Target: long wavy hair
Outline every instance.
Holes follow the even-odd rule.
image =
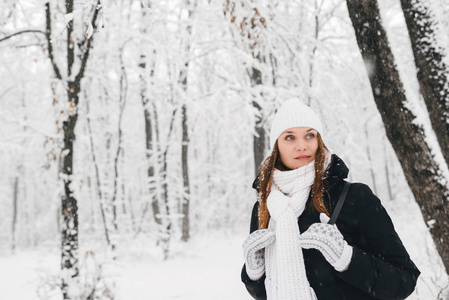
[[[278,142],[276,141],[271,154],[264,162],[259,178],[259,208],[258,213],[259,229],[267,229],[270,216],[267,206],[267,199],[270,193],[273,179],[273,172],[275,168],[282,171],[291,170],[282,163],[279,152]],[[311,205],[313,209],[319,213],[324,213],[330,217],[330,215],[324,203],[323,197],[324,193],[328,193],[328,185],[326,180],[324,180],[325,174],[325,160],[327,148],[324,143],[319,133],[317,134],[318,144],[318,148],[315,157],[315,176],[312,188],[312,200]]]

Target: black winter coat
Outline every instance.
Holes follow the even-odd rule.
[[[348,270],[339,273],[329,264],[318,250],[312,249],[303,249],[307,277],[319,300],[350,300],[383,299],[399,300],[408,297],[414,290],[420,272],[410,258],[393,226],[392,221],[378,198],[374,195],[367,185],[359,183],[353,183],[350,187],[344,204],[336,224],[347,243],[353,247],[353,254]],[[328,210],[332,213],[344,185],[349,170],[339,156],[333,155],[332,162],[327,174],[327,179],[330,185],[330,198],[325,197],[325,203]],[[264,284],[265,274],[259,281],[252,281],[247,275],[245,266],[243,266],[241,278],[251,296],[256,299],[266,299],[266,293]],[[318,214],[308,205],[298,220],[299,227],[301,232],[306,231],[311,224],[320,222]],[[258,202],[253,206],[250,233],[258,229]],[[254,188],[258,189],[258,179],[253,184]],[[308,204],[312,201],[309,196]]]

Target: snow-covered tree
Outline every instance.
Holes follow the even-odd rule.
[[[378,109],[381,114],[387,136],[393,147],[400,162],[408,183],[421,210],[423,216],[428,225],[436,246],[442,258],[448,273],[449,267],[449,244],[445,242],[449,237],[449,215],[446,213],[449,209],[447,198],[449,193],[447,185],[440,168],[433,155],[427,142],[423,128],[415,122],[416,117],[406,105],[407,101],[402,83],[398,73],[385,31],[382,25],[377,0],[359,1],[347,0],[348,11],[354,28],[357,41],[371,84],[372,93]]]

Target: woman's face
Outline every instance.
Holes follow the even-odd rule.
[[[294,128],[290,128],[284,131],[278,138],[278,146],[281,160],[284,165],[290,169],[294,169],[305,166],[314,160],[315,158],[318,147],[317,131],[308,127],[296,127]]]

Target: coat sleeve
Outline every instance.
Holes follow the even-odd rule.
[[[354,190],[352,197],[356,197],[356,213],[358,217],[357,239],[357,247],[353,246],[353,254],[351,262],[347,270],[338,274],[338,276],[348,283],[364,291],[376,299],[383,299],[398,300],[407,298],[415,289],[416,282],[420,272],[410,258],[398,235],[388,214],[377,197],[372,192],[369,187],[363,184],[354,184],[350,187]]]
[[[265,288],[264,281],[266,277],[265,274],[258,280],[254,281],[249,278],[247,274],[245,265],[244,264],[241,273],[241,280],[245,285],[247,290],[252,297],[257,300],[266,300],[266,292]],[[256,202],[253,208],[252,212],[250,228],[250,233],[258,229],[258,202]]]

